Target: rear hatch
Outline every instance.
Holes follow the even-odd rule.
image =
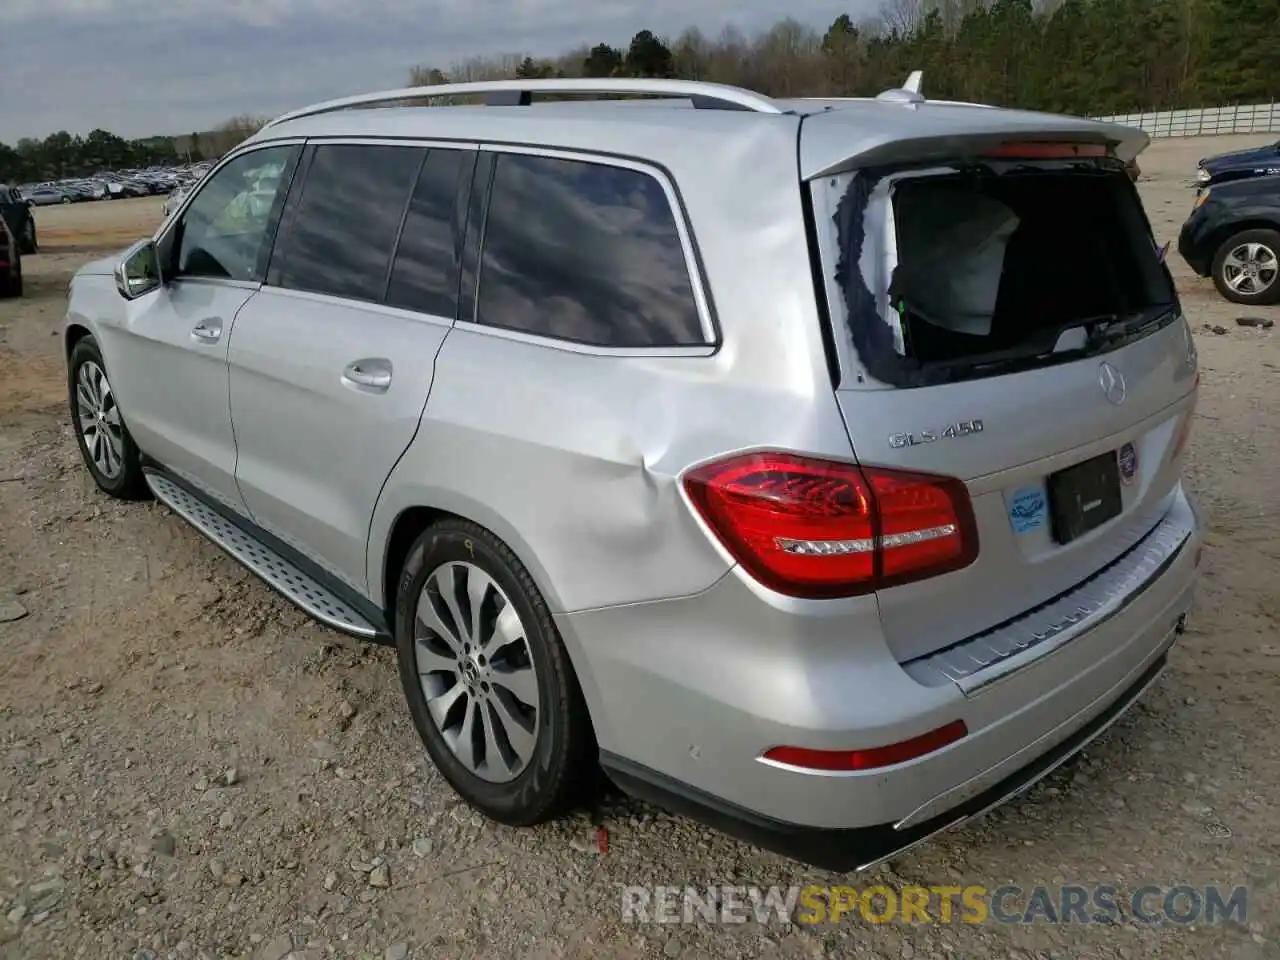
[[[1107,125],[959,107],[968,117],[962,124],[946,112],[946,135],[859,142],[843,160],[839,153],[840,110],[807,117],[802,125],[801,163],[807,178],[839,372],[837,398],[860,464],[940,474],[963,480],[972,502],[978,545],[976,561],[957,571],[877,591],[885,639],[902,662],[925,655],[1007,621],[1084,582],[1130,549],[1158,523],[1176,492],[1197,377],[1194,342],[1125,164],[1146,138]]]

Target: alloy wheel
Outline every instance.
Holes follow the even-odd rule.
[[[1280,273],[1280,262],[1275,251],[1264,244],[1256,242],[1247,242],[1237,246],[1228,253],[1222,264],[1223,280],[1230,289],[1241,295],[1256,296],[1268,290],[1275,284]]]
[[[77,420],[88,452],[96,468],[105,479],[112,480],[119,476],[124,466],[123,424],[113,393],[104,371],[96,362],[89,360],[81,364],[77,376],[75,396]]]
[[[534,754],[541,708],[538,679],[523,623],[512,601],[494,579],[472,562],[448,562],[428,575],[418,599],[414,629],[414,658],[419,679],[430,717],[451,751],[471,774],[491,783],[511,782],[523,772]]]

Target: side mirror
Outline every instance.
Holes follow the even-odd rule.
[[[117,288],[121,296],[127,300],[134,300],[160,287],[162,282],[156,246],[153,239],[145,239],[131,246],[123,255],[117,264],[114,271]]]

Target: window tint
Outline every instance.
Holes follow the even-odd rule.
[[[346,144],[318,146],[305,179],[300,205],[287,235],[282,238],[280,286],[370,301],[382,301],[391,258],[413,185],[425,154],[423,148]]]
[[[388,304],[452,319],[455,315],[458,285],[459,251],[456,239],[460,231],[461,211],[458,207],[462,173],[470,171],[474,153],[445,149],[431,149],[419,175],[397,249],[386,299]]]
[[[205,182],[186,210],[177,228],[177,271],[180,276],[197,276],[260,281],[259,257],[268,239],[278,206],[276,201],[298,148],[289,145],[251,151],[230,161]]]
[[[498,157],[484,237],[477,315],[480,323],[589,344],[616,347],[642,347],[699,344],[704,341],[684,255],[666,194],[655,178],[631,169],[571,160],[503,154]]]

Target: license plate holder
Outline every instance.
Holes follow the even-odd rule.
[[[1116,452],[1112,450],[1049,475],[1046,482],[1050,513],[1051,533],[1056,543],[1065,544],[1075,540],[1119,515],[1123,506],[1119,466]]]

